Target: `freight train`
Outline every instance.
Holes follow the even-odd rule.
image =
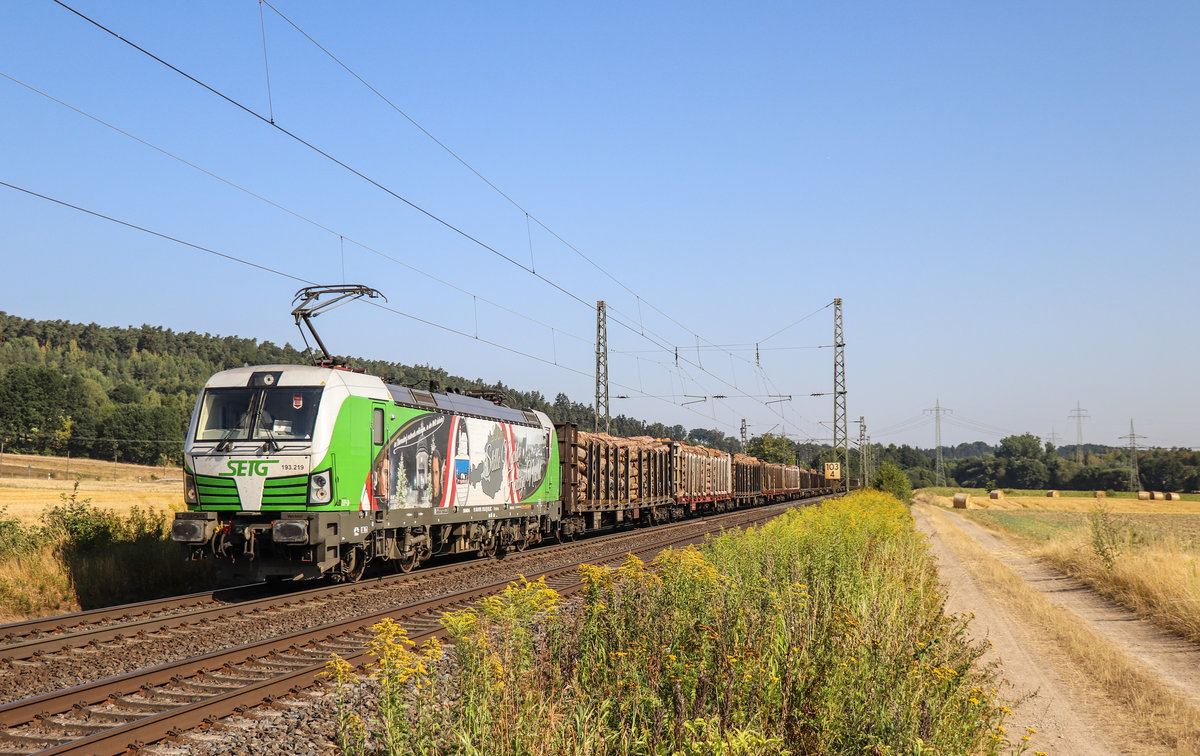
[[[231,369],[214,374],[198,397],[185,444],[185,511],[175,514],[171,538],[184,546],[190,559],[215,559],[222,571],[253,580],[331,577],[336,580],[358,580],[369,563],[381,562],[405,572],[436,555],[474,552],[484,555],[524,549],[547,538],[572,539],[590,531],[624,524],[647,525],[704,513],[833,493],[835,483],[817,472],[667,440],[647,438],[625,439],[580,431],[575,425],[555,425],[542,412],[512,409],[487,398],[389,385],[379,378],[336,366],[266,365]]]

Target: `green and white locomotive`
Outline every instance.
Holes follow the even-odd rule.
[[[558,455],[553,426],[543,413],[505,408],[485,399],[458,394],[435,393],[387,384],[375,377],[339,368],[280,365],[236,368],[215,374],[202,391],[192,416],[185,448],[185,499],[189,511],[176,514],[172,539],[190,545],[193,559],[213,555],[239,575],[254,579],[330,576],[357,580],[368,562],[385,559],[405,571],[434,554],[494,551],[531,546],[561,518]]]

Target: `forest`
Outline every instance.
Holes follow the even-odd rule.
[[[0,312],[0,441],[8,451],[65,455],[150,464],[179,463],[182,458],[182,443],[196,398],[208,377],[219,371],[247,364],[311,364],[310,356],[290,346],[236,337],[173,331],[156,326],[118,327],[25,319]],[[455,376],[431,365],[410,365],[349,357],[347,364],[395,384],[438,390],[484,390],[504,392],[511,406],[545,411],[555,422],[571,422],[591,430],[593,423],[593,408],[559,393],[551,402],[539,392]],[[647,435],[738,451],[741,441],[718,430],[649,423],[620,414],[611,419],[610,433],[623,436]]]
[[[244,338],[174,331],[155,326],[116,327],[25,319],[0,312],[0,444],[8,451],[65,455],[150,464],[179,463],[190,412],[205,381],[218,371],[246,364],[309,364],[310,356],[290,346]],[[1030,433],[1003,438],[996,446],[976,441],[942,449],[948,484],[977,488],[1058,488],[1066,490],[1129,490],[1129,449],[1096,445],[1053,447]],[[543,410],[554,422],[571,422],[589,430],[593,425],[593,407],[558,393],[551,402],[539,392],[455,376],[437,367],[348,358],[349,365],[399,385],[438,389],[503,391],[510,406]],[[752,454],[763,459],[815,468],[835,458],[829,445],[769,435],[754,437],[743,451],[741,440],[718,430],[651,423],[619,414],[611,419],[610,433],[622,436],[646,435]],[[1139,485],[1144,490],[1191,491],[1200,489],[1200,452],[1183,449],[1151,449],[1138,451]],[[935,449],[874,444],[868,449],[873,468],[886,461],[901,469],[917,487],[935,485]],[[860,477],[859,453],[851,452],[849,476]]]
[[[1128,448],[1089,444],[1059,448],[1029,433],[1005,437],[994,447],[970,444],[973,454],[952,454],[954,447],[943,448],[943,457],[947,485],[974,488],[1044,489],[1125,491],[1142,490],[1189,492],[1200,489],[1200,452],[1188,449],[1141,449],[1137,451],[1138,489],[1130,489],[1130,452]],[[874,459],[892,463],[901,468],[918,488],[936,485],[936,454],[934,449],[918,449],[907,445],[893,446],[874,446],[871,451]]]

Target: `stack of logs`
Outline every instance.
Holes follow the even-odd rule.
[[[660,454],[664,469],[666,455],[669,451],[669,442],[648,437],[617,437],[602,433],[591,433],[580,431],[573,449],[575,470],[586,499],[615,499],[621,501],[638,501],[648,496],[662,493],[645,490],[651,486],[644,478],[651,473],[651,458]],[[602,490],[606,486],[617,485],[617,490]]]
[[[679,444],[682,454],[683,474],[678,482],[681,488],[675,495],[707,497],[717,494],[726,494],[730,492],[729,468],[728,461],[730,457],[728,453],[704,447],[692,446],[683,443]]]

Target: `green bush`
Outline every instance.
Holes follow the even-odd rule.
[[[6,508],[0,507],[0,559],[24,556],[37,550],[46,540],[43,532],[39,528],[27,526],[9,516]]]
[[[871,487],[889,494],[902,501],[907,503],[912,501],[912,482],[898,466],[885,461],[881,466]]]

